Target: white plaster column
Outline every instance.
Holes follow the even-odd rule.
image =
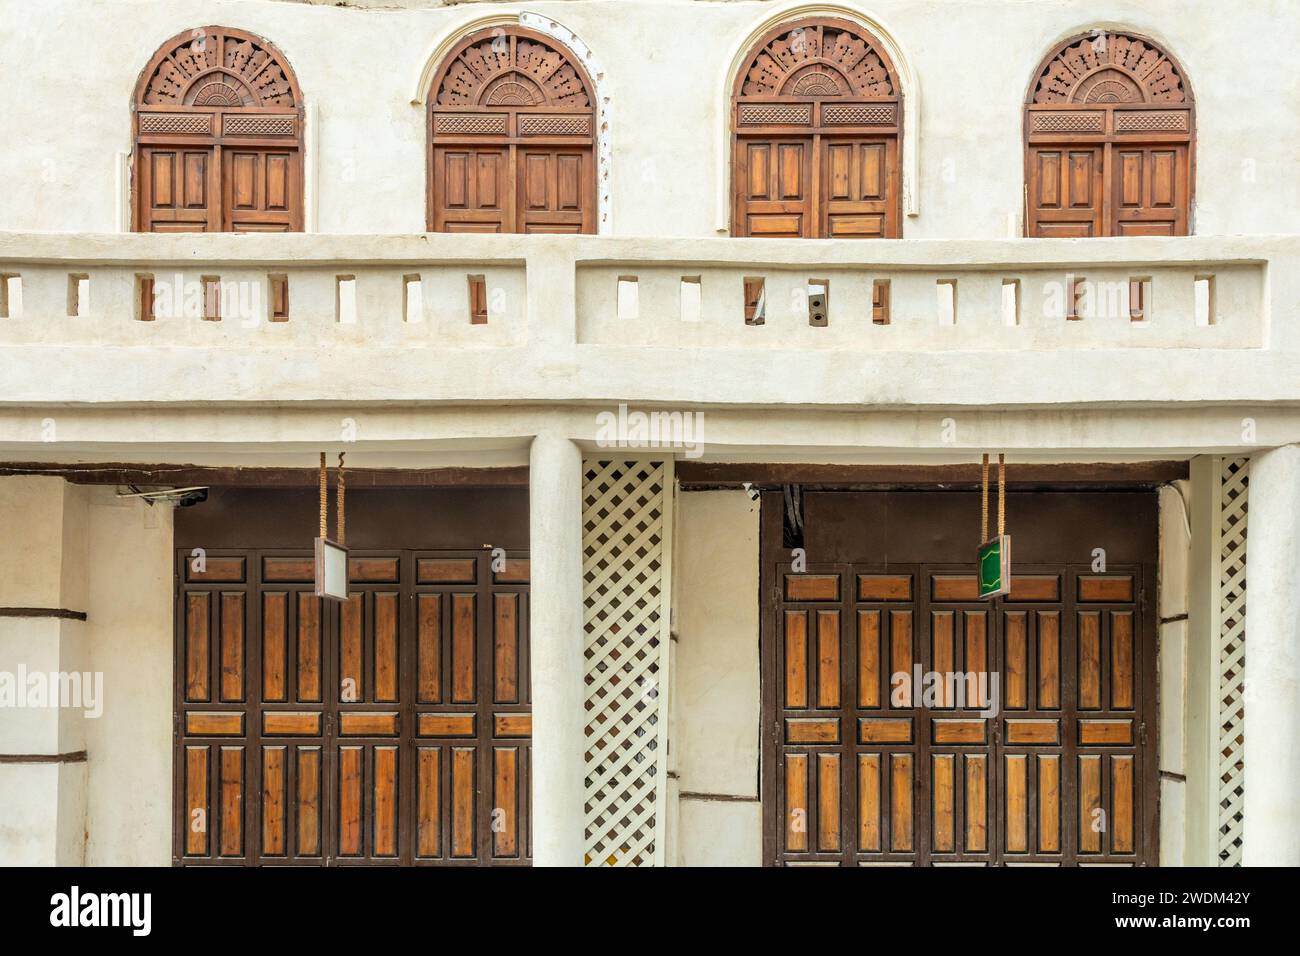
[[[87,596],[86,497],[83,489],[51,477],[0,477],[0,865],[80,865],[84,858],[86,784],[85,705],[92,702],[79,683],[75,701],[69,684],[69,706],[60,706],[61,675],[81,681],[88,673],[85,614]]]
[[[583,864],[584,830],[584,683],[582,577],[582,456],[579,448],[565,436],[547,433],[535,436],[530,449],[530,632],[533,715],[532,754],[534,857],[535,866],[579,866]]]
[[[1245,675],[1245,767],[1243,864],[1300,866],[1300,724],[1300,446],[1288,445],[1251,457],[1249,481],[1249,529],[1247,543],[1247,579]]]

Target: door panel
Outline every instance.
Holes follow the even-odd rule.
[[[813,143],[810,139],[744,140],[740,142],[740,163],[737,173],[741,204],[740,212],[743,235],[774,238],[794,238],[812,236],[811,158]]]
[[[215,179],[212,167],[213,149],[157,148],[141,149],[139,175],[141,230],[159,232],[207,231],[217,229],[219,224],[213,221],[216,211],[213,196]]]
[[[1031,236],[1064,238],[1099,236],[1104,234],[1104,182],[1102,172],[1103,149],[1099,147],[1036,147],[1030,149],[1028,196],[1028,210]]]
[[[1116,146],[1113,151],[1114,168],[1112,186],[1117,235],[1186,235],[1186,219],[1188,180],[1187,147],[1182,145],[1140,147]]]
[[[223,215],[223,230],[238,232],[286,232],[295,229],[294,215],[300,204],[301,187],[294,151],[227,147],[222,151]]]
[[[435,224],[437,231],[468,232],[494,232],[513,231],[514,213],[510,151],[507,147],[451,147],[435,149],[434,154],[436,195],[440,197]]]
[[[823,140],[821,146],[821,187],[825,197],[822,213],[822,235],[837,238],[879,238],[896,234],[894,197],[897,193],[897,138],[855,140]]]
[[[589,195],[588,183],[591,179],[591,156],[588,150],[521,148],[518,152],[518,231],[528,233],[578,233],[594,231],[594,197]]]
[[[205,569],[193,568],[188,549],[177,553],[177,707],[176,858],[178,863],[297,864],[528,863],[531,853],[529,790],[531,721],[527,624],[528,561],[514,554],[496,571],[486,553],[394,551],[351,556],[349,601],[329,605],[313,595],[313,560],[304,552],[244,551],[208,554]]]

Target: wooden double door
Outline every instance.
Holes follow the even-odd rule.
[[[1027,198],[1030,235],[1035,237],[1170,236],[1187,235],[1190,185],[1189,145],[1177,143],[1143,145],[1125,144],[1034,145],[1029,148]]]
[[[531,859],[529,744],[531,729],[527,551],[517,547],[428,549],[409,546],[424,538],[497,537],[526,514],[526,496],[490,489],[435,493],[354,491],[347,498],[358,538],[389,538],[395,547],[352,549],[348,602],[327,602],[315,597],[311,551],[226,546],[243,538],[287,538],[284,516],[309,511],[314,493],[233,493],[213,488],[209,501],[178,518],[175,562],[174,863],[185,865],[519,865]]]
[[[771,238],[898,238],[899,178],[898,139],[895,135],[841,137],[829,135],[758,137],[746,135],[737,138],[736,195],[736,229],[738,235]]]
[[[1154,506],[1147,495],[1030,495],[1011,495],[1012,545],[1023,545],[1025,560],[1013,559],[1012,592],[997,601],[978,601],[974,561],[952,561],[958,550],[974,554],[979,502],[972,496],[923,493],[866,495],[824,493],[806,496],[807,569],[792,569],[793,551],[781,541],[780,498],[764,500],[764,793],[766,861],[777,865],[1143,865],[1156,863],[1155,641],[1151,605],[1154,587]],[[1080,559],[1090,544],[1108,554],[1104,572]]]

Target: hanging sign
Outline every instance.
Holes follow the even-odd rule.
[[[326,456],[323,451],[320,456],[320,495],[319,534],[314,543],[315,594],[319,597],[342,602],[348,601],[348,552],[344,544],[345,536],[344,488],[343,453],[339,457],[336,529],[338,540],[331,540],[328,535],[327,501],[328,497]]]
[[[1011,538],[1005,532],[1005,456],[999,453],[998,498],[998,534],[990,540],[988,533],[989,456],[985,453],[982,464],[982,515],[980,539],[978,554],[978,595],[980,599],[989,599],[1008,594],[1011,587]]]

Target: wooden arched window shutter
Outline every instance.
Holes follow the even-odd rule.
[[[161,47],[142,74],[135,97],[134,228],[138,231],[174,232],[185,231],[283,232],[303,230],[302,95],[286,59],[269,42],[240,30],[211,26],[180,33]]]
[[[733,89],[732,129],[733,235],[766,237],[899,238],[901,207],[900,153],[902,129],[902,96],[895,69],[877,40],[857,25],[842,20],[815,18],[781,26],[759,40],[747,58]]]
[[[553,39],[521,27],[499,27],[470,34],[451,51],[437,72],[428,101],[428,229],[435,232],[545,233],[596,233],[595,96],[587,75],[571,53]]]
[[[1193,187],[1194,109],[1191,91],[1177,62],[1150,40],[1124,33],[1099,33],[1067,41],[1050,54],[1036,72],[1024,109],[1026,200],[1026,235],[1044,237],[1187,235]]]

